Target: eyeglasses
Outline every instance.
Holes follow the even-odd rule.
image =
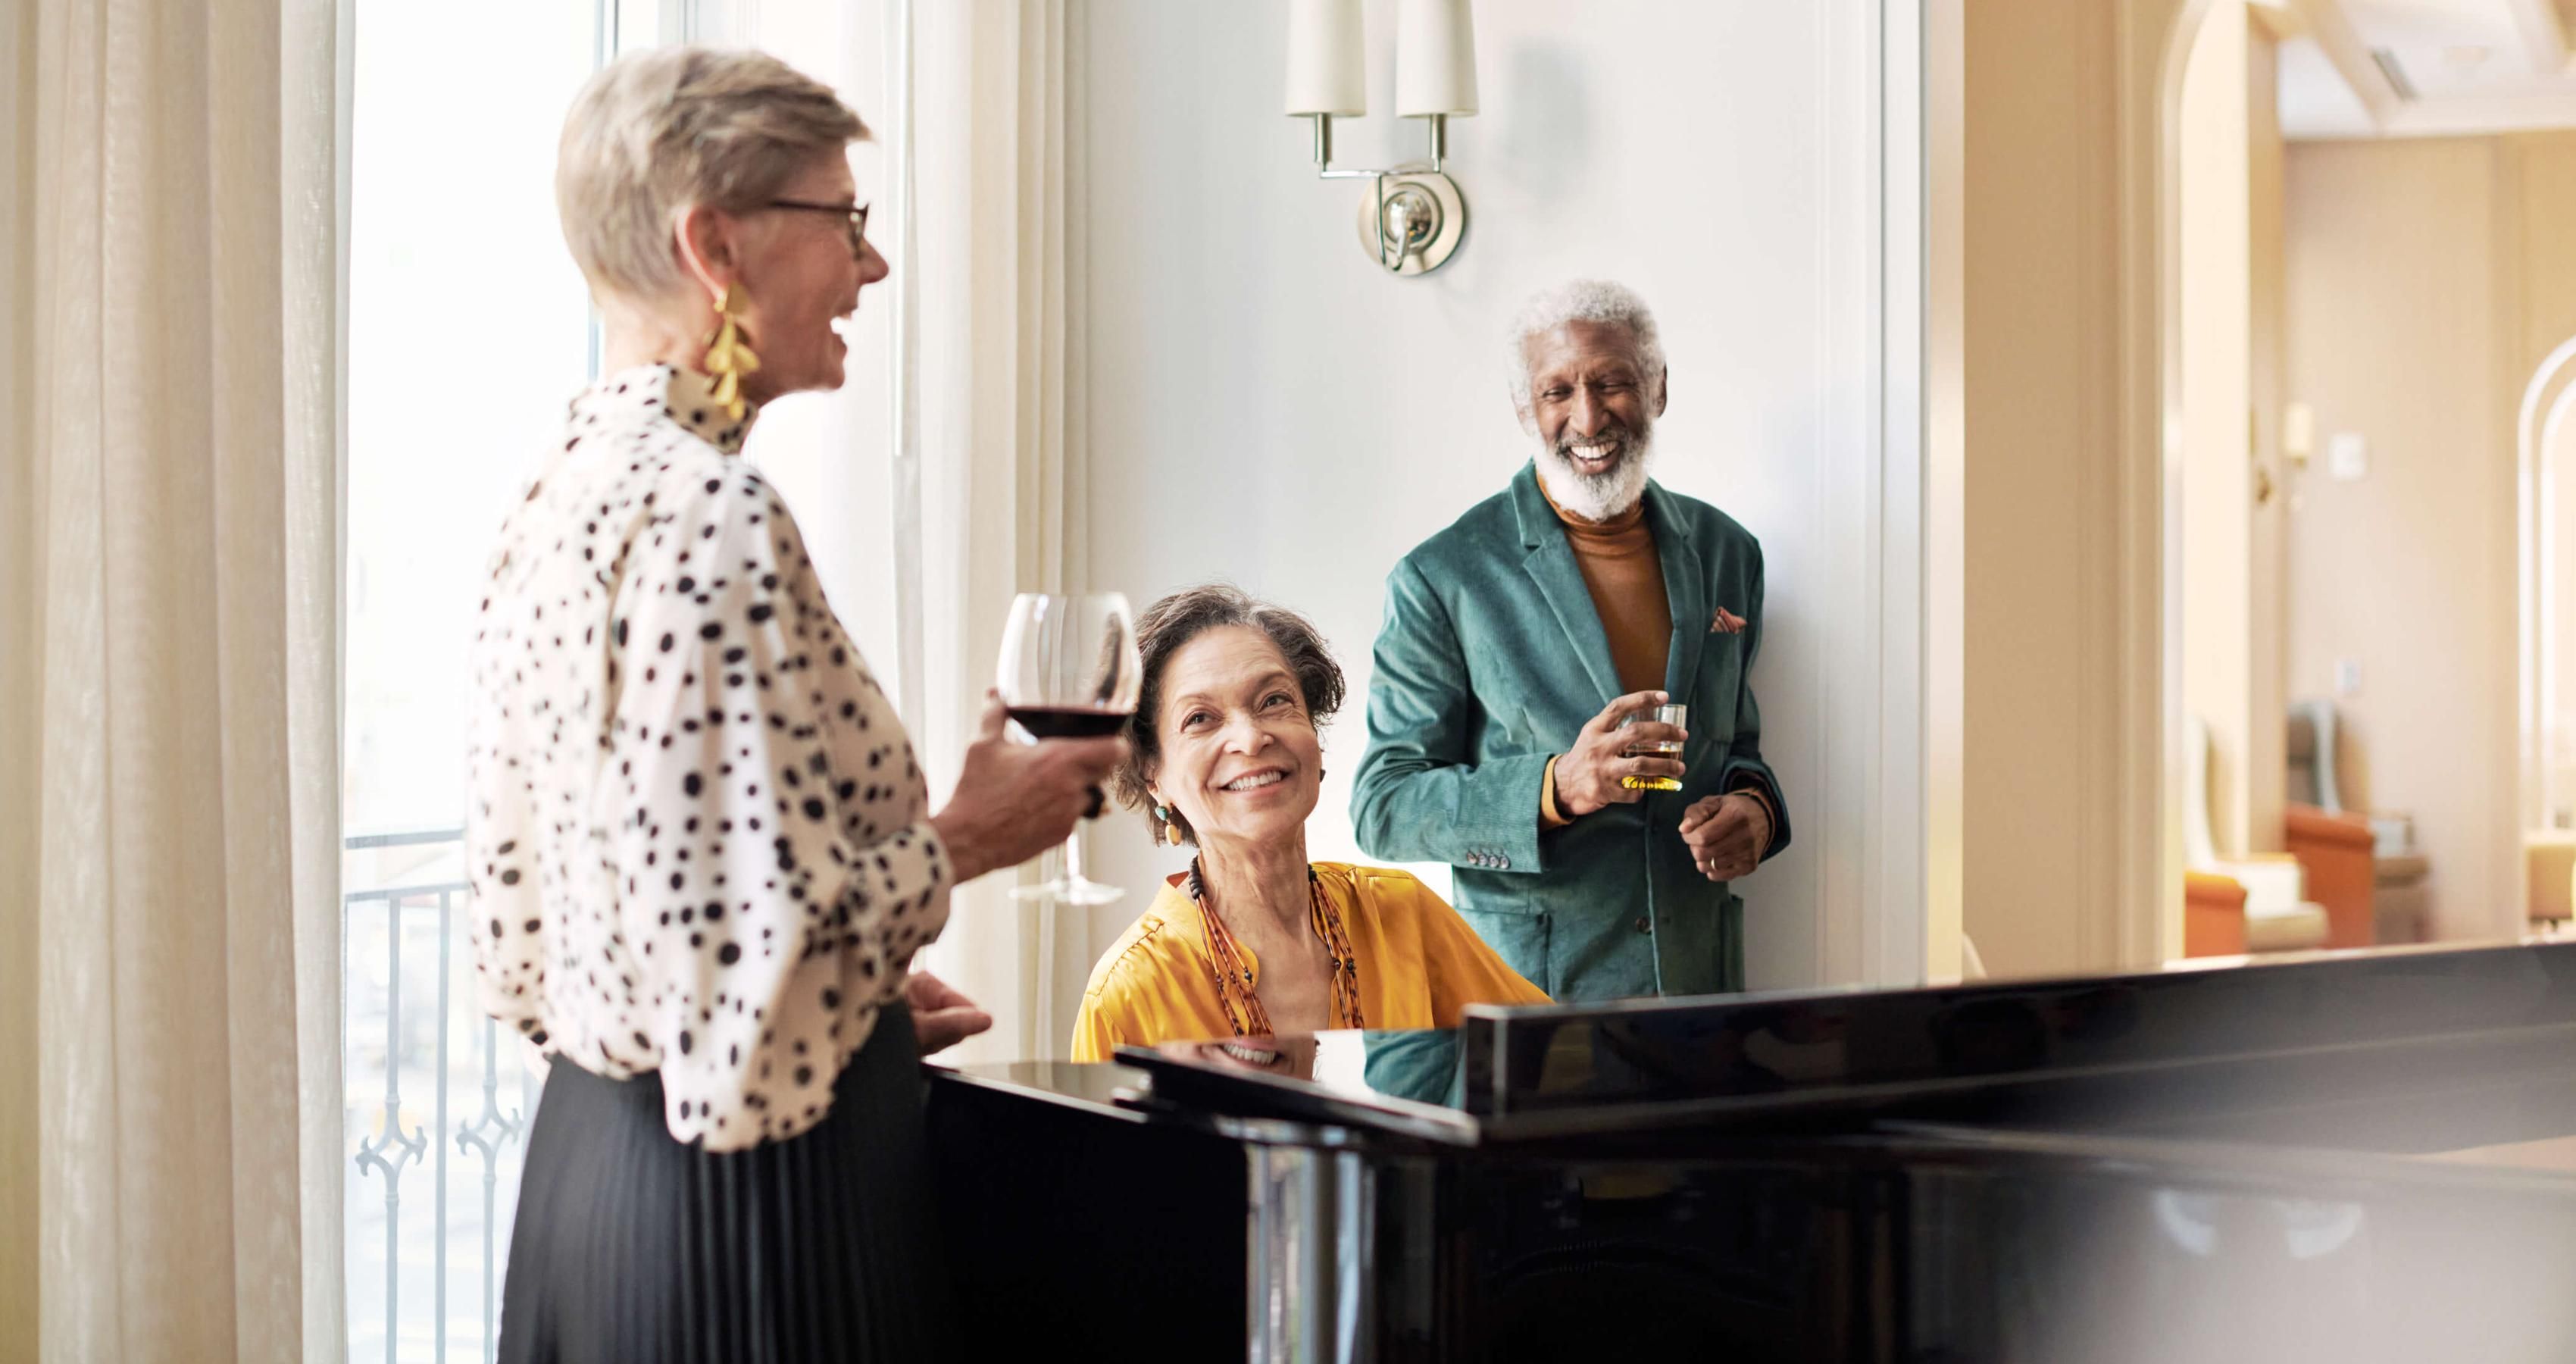
[[[767,206],[772,208],[825,213],[843,216],[847,219],[849,243],[854,256],[864,256],[865,232],[870,206],[866,204],[832,204],[782,199],[770,201]]]

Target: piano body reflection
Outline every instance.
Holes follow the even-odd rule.
[[[1153,1361],[1824,1360],[1842,1361],[2561,1360],[2576,1358],[2576,943],[2326,957],[2276,965],[2071,980],[1473,1011],[1461,1028],[1130,1049],[1116,1066],[1031,1063],[932,1071],[931,1139],[974,1356]]]

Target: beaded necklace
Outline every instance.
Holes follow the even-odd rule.
[[[1252,971],[1243,959],[1238,943],[1208,902],[1198,859],[1193,857],[1186,881],[1187,894],[1200,911],[1209,947],[1218,996],[1236,1036],[1273,1036],[1273,1027],[1253,987]],[[1346,1028],[1366,1028],[1361,1005],[1356,959],[1337,909],[1321,889],[1319,876],[1309,867],[1311,928],[1327,947],[1331,963],[1331,1026]]]

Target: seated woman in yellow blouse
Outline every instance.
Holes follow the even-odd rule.
[[[1470,1002],[1544,1003],[1547,996],[1511,970],[1435,892],[1405,871],[1307,860],[1304,824],[1318,802],[1323,774],[1320,728],[1344,698],[1344,678],[1318,633],[1303,618],[1224,585],[1188,589],[1155,603],[1137,622],[1144,688],[1128,732],[1133,758],[1113,779],[1124,803],[1146,806],[1159,838],[1199,849],[1188,872],[1170,877],[1151,905],[1095,965],[1077,1020],[1071,1050],[1076,1061],[1108,1060],[1118,1045],[1296,1034],[1331,1028],[1418,1028],[1454,1025]]]

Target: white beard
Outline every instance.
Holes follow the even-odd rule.
[[[1606,472],[1588,475],[1580,471],[1560,448],[1542,441],[1537,461],[1538,473],[1549,496],[1564,510],[1589,521],[1606,521],[1628,513],[1641,497],[1649,477],[1653,446],[1649,433],[1631,430],[1619,460]]]

